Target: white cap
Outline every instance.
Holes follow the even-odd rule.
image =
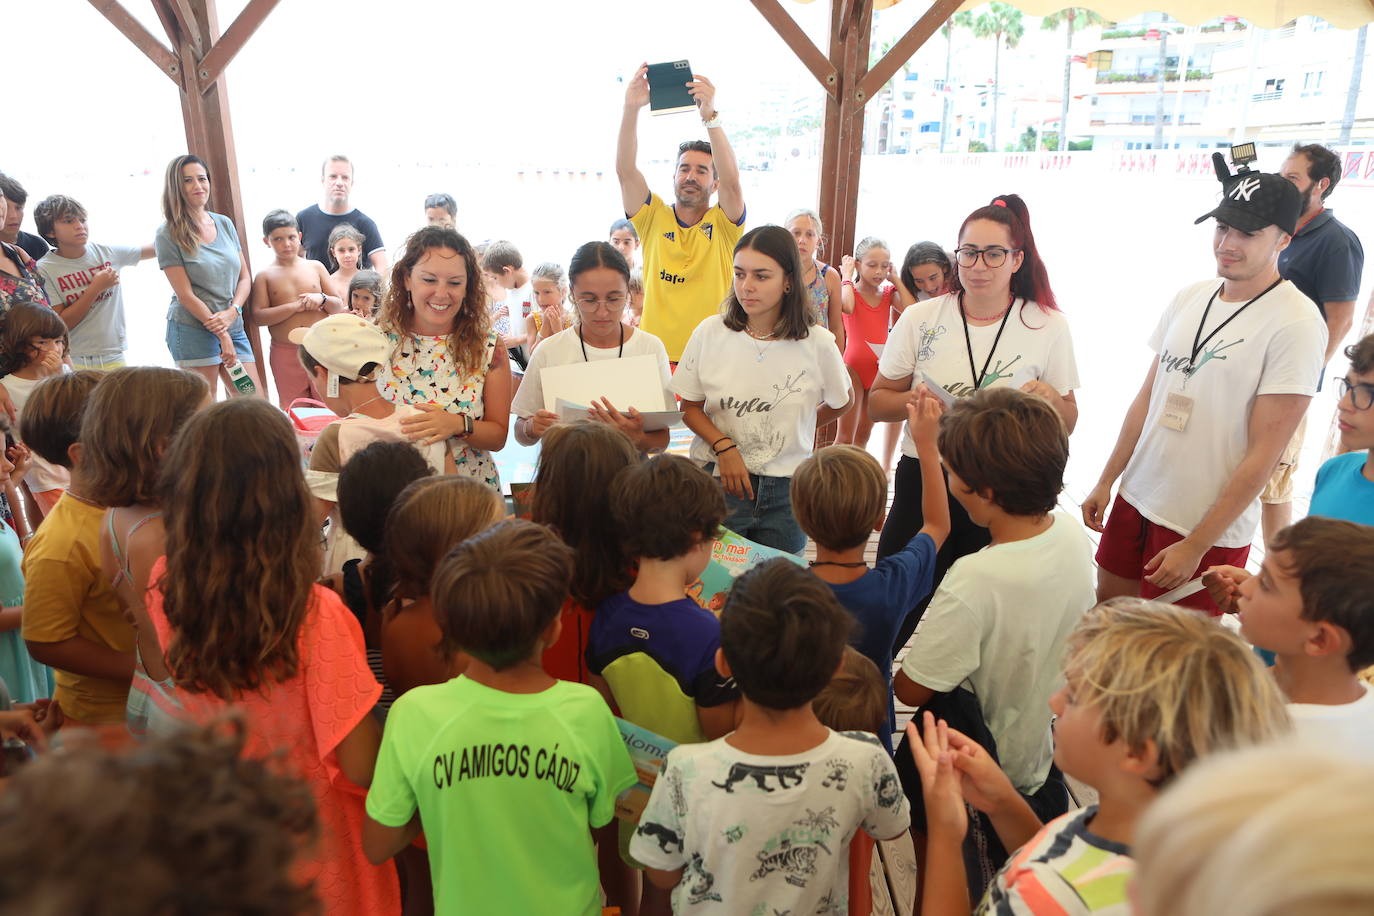
[[[304,348],[308,355],[328,371],[328,395],[336,398],[338,394],[338,379],[342,377],[352,381],[373,381],[373,377],[364,375],[361,369],[369,364],[385,365],[390,359],[391,345],[385,334],[374,324],[356,315],[344,313],[327,316],[309,327],[296,328],[288,334],[288,339]]]

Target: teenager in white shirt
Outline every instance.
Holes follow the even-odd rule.
[[[1012,385],[1047,398],[1072,433],[1078,410],[1074,394],[1079,379],[1069,327],[1058,306],[1032,232],[1027,207],[1018,195],[1002,195],[967,216],[959,232],[953,292],[909,305],[890,332],[869,397],[869,412],[876,421],[902,421],[925,376],[959,398],[981,390]],[[908,430],[902,441],[903,456],[896,469],[894,501],[880,538],[878,556],[882,558],[900,551],[924,524],[921,512],[921,475],[915,445]],[[971,522],[963,508],[950,497],[951,533],[938,555],[934,583],[937,587],[954,561],[989,544],[987,530]],[[901,650],[930,598],[916,605],[898,632],[895,649]]]
[[[747,232],[735,247],[733,258],[734,282],[720,314],[703,320],[692,333],[673,379],[673,389],[682,398],[685,424],[696,434],[690,456],[721,479],[729,513],[723,525],[744,537],[781,550],[800,553],[807,539],[791,513],[790,478],[797,467],[811,452],[816,426],[838,418],[851,407],[853,395],[841,354],[830,331],[813,324],[797,246],[789,230],[769,224]]]

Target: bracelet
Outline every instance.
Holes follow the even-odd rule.
[[[728,435],[724,435],[711,444],[711,448],[713,452],[715,451],[720,442],[724,441],[727,439],[731,439],[732,437]]]
[[[854,285],[852,281],[848,280],[842,280],[842,286],[848,286],[853,287]]]
[[[321,300],[320,304],[321,308],[326,307],[327,301],[327,294],[320,292]]]
[[[718,457],[729,451],[733,449],[737,449],[737,445],[733,444],[723,449],[713,452]]]

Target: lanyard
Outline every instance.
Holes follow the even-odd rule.
[[[584,358],[584,362],[590,362],[585,345],[585,341],[582,334],[581,328],[579,326],[577,334]],[[617,355],[617,360],[623,356],[623,349],[625,338],[624,330],[625,326],[619,323],[620,337],[619,349]]]
[[[981,373],[977,371],[972,349],[970,332],[963,304],[963,293],[959,292],[958,305],[963,326],[970,369],[975,391],[979,390],[985,377],[1015,302],[1015,296],[1012,297],[999,325],[998,330],[988,354],[984,362]]]
[[[1281,276],[1260,293],[1242,305],[1223,321],[1205,338],[1201,338],[1202,330],[1205,325],[1211,307],[1224,287],[1224,284],[1215,291],[1210,298],[1204,311],[1195,335],[1190,357],[1188,375],[1195,371],[1198,357],[1202,350],[1216,334],[1251,305],[1278,286],[1282,281]]]

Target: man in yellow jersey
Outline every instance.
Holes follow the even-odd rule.
[[[670,360],[676,364],[690,335],[700,321],[716,312],[728,292],[733,276],[733,249],[743,233],[745,207],[737,162],[714,105],[715,86],[696,73],[686,84],[700,111],[710,141],[693,140],[681,143],[673,180],[674,202],[672,206],[650,192],[646,179],[637,167],[637,122],[640,109],[649,104],[648,65],[643,64],[629,81],[618,142],[616,165],[625,212],[641,238],[645,298],[641,328],[661,338]],[[711,194],[719,192],[718,204],[711,205]]]

